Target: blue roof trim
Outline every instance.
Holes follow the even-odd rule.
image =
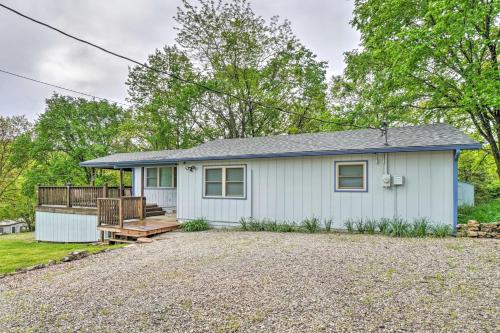
[[[379,148],[357,149],[336,150],[332,151],[327,150],[319,151],[307,151],[293,152],[277,153],[255,154],[230,155],[218,156],[213,156],[190,158],[185,157],[181,158],[147,160],[127,161],[111,163],[109,162],[81,162],[79,166],[92,167],[99,167],[110,166],[116,168],[121,168],[142,165],[153,165],[174,164],[180,162],[198,161],[219,160],[244,159],[267,158],[289,157],[312,156],[344,155],[349,154],[383,153],[400,152],[436,151],[458,150],[474,150],[483,148],[481,144],[460,144],[456,145],[417,146],[409,147],[385,147]]]

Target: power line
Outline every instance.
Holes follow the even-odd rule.
[[[0,68],[0,72],[13,76],[34,82],[52,87],[70,92],[78,94],[96,99],[103,100],[114,103],[123,105],[124,106],[128,106],[127,104],[109,99],[96,96],[86,93],[71,89],[39,80],[22,75],[11,72]]]
[[[196,86],[212,92],[230,97],[245,103],[269,109],[274,109],[281,112],[302,117],[305,119],[314,120],[322,123],[331,124],[343,127],[365,128],[378,129],[370,126],[360,126],[353,124],[348,124],[312,117],[306,116],[300,113],[274,106],[268,105],[243,98],[228,92],[208,86],[204,84],[180,77],[176,74],[154,68],[124,55],[115,52],[66,32],[44,22],[38,20],[20,12],[1,3],[0,6],[7,10],[28,20],[43,26],[59,33],[67,37],[98,49],[104,52],[135,64],[139,66],[159,73],[164,74],[184,83],[192,84]]]

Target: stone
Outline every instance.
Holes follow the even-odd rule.
[[[468,237],[478,237],[478,233],[477,231],[473,231],[469,230],[467,234]]]
[[[137,243],[152,243],[153,241],[152,239],[145,237],[141,237],[137,239]]]
[[[486,237],[487,235],[488,234],[484,231],[479,231],[478,233],[477,231],[478,237]]]

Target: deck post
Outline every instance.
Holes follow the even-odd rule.
[[[108,195],[108,185],[106,182],[103,186],[103,191],[102,196],[103,198],[107,198],[108,197],[107,193]]]
[[[119,196],[122,197],[124,196],[124,184],[123,186],[124,178],[124,172],[122,168],[120,168],[120,187],[119,192],[120,192]]]
[[[139,205],[140,212],[139,212],[140,214],[140,218],[142,221],[145,217],[145,198],[143,197],[141,197]]]
[[[71,199],[71,184],[67,184],[66,187],[66,199],[67,207],[71,207],[72,206]]]
[[[144,167],[141,167],[141,175],[140,190],[141,188],[140,195],[142,197],[144,197]]]
[[[123,229],[124,215],[123,203],[123,199],[121,196],[119,199],[119,223],[120,229]]]

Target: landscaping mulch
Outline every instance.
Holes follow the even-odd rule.
[[[305,332],[416,332],[498,332],[500,287],[500,242],[490,239],[393,238],[379,235],[282,233],[222,231],[207,231],[195,233],[173,232],[162,236],[150,244],[140,244],[33,271],[0,279],[0,332],[26,331],[41,332]]]

